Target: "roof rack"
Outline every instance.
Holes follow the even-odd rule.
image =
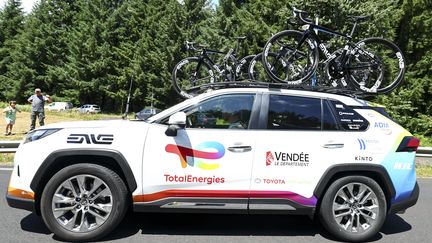
[[[186,93],[191,94],[194,96],[205,92],[209,90],[215,90],[227,88],[258,88],[281,89],[299,90],[320,92],[342,95],[351,97],[356,98],[363,98],[373,96],[373,94],[363,92],[358,90],[354,90],[346,88],[342,88],[325,86],[296,85],[292,85],[284,83],[254,82],[256,81],[240,81],[224,82],[210,83],[192,87],[188,89]]]

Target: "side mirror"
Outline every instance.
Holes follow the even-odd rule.
[[[173,137],[177,136],[177,133],[178,129],[184,129],[186,125],[186,114],[183,112],[177,112],[169,117],[168,125],[169,123],[169,125],[165,133],[167,136],[171,136]]]

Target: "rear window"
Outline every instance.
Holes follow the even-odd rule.
[[[269,107],[267,129],[288,130],[338,130],[338,125],[328,105],[320,99],[317,98],[301,97],[282,95],[270,95]]]
[[[363,131],[367,129],[369,125],[369,122],[363,117],[359,114],[351,107],[346,105],[341,102],[337,101],[331,101],[331,103],[335,111],[337,119],[343,129],[349,131]]]

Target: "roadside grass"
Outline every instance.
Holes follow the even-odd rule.
[[[424,165],[420,165],[422,166],[416,166],[416,173],[418,177],[419,177],[426,178],[424,177],[432,178],[432,166]]]
[[[96,120],[121,119],[121,115],[117,114],[88,114],[80,113],[75,110],[64,112],[60,112],[52,111],[45,110],[45,124],[49,124],[61,122],[73,121]],[[18,109],[22,111],[17,114],[17,119],[15,124],[13,128],[12,135],[6,136],[5,133],[6,123],[4,118],[4,114],[1,112],[0,127],[0,140],[22,140],[25,135],[29,130],[30,126],[30,105],[17,105]],[[5,107],[6,103],[2,103],[0,106],[2,112]],[[36,122],[36,127],[40,126],[38,119]],[[131,118],[133,114],[129,116]]]

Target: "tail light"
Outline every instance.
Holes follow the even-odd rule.
[[[407,136],[403,138],[396,152],[410,152],[417,151],[418,148],[420,144],[420,140],[418,138],[410,136]]]

